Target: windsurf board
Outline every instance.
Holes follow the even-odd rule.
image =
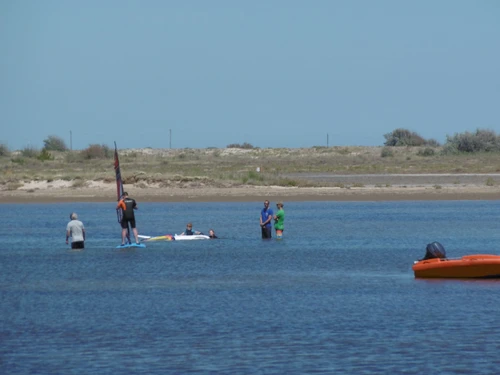
[[[210,239],[210,237],[206,235],[179,235],[175,234],[174,237],[176,241],[181,240],[201,240]]]
[[[144,248],[146,247],[145,244],[140,244],[132,243],[130,244],[126,244],[117,246],[116,248]]]

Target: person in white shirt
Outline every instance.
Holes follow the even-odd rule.
[[[71,249],[84,249],[85,234],[85,230],[84,226],[82,222],[78,220],[78,215],[75,213],[71,213],[70,216],[71,221],[67,224],[66,233],[66,245],[71,236]]]

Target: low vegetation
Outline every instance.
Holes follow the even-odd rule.
[[[403,146],[432,146],[436,147],[440,145],[438,141],[432,139],[428,140],[425,139],[415,132],[405,129],[399,128],[389,133],[384,135],[384,137],[386,140],[384,144],[386,146],[394,146],[398,147]]]
[[[21,150],[21,154],[23,157],[30,158],[37,158],[40,152],[41,151],[37,148],[33,146],[26,146]]]
[[[48,151],[67,151],[68,149],[65,142],[62,138],[59,137],[54,135],[50,135],[43,141],[44,143],[44,149]]]
[[[236,144],[238,143],[232,144],[227,145],[227,148],[233,148],[248,149],[252,149],[256,148],[252,145],[246,142],[242,144]]]
[[[131,149],[119,150],[122,175],[125,183],[145,187],[151,184],[162,187],[231,186],[243,185],[316,186],[338,186],[334,183],[310,181],[307,174],[329,173],[334,174],[355,174],[482,173],[500,173],[500,140],[494,132],[479,129],[474,133],[463,133],[448,137],[446,144],[440,146],[434,141],[425,140],[417,134],[399,129],[386,135],[386,144],[380,147],[342,146],[327,147],[262,149],[246,143],[229,145],[225,148],[189,149]],[[0,145],[0,185],[14,190],[20,183],[31,180],[46,181],[64,180],[73,182],[72,187],[83,187],[90,181],[114,182],[113,150],[106,145],[93,144],[83,150],[67,150],[54,139],[49,137],[41,151],[29,146],[19,151],[11,151],[4,145]],[[387,143],[402,143],[406,146],[387,145]],[[417,146],[406,145],[413,142],[421,144]],[[493,185],[493,181],[487,181],[486,185]],[[361,183],[352,185],[360,187]],[[51,150],[58,147],[62,150]]]
[[[81,151],[80,154],[82,158],[87,160],[96,159],[102,159],[111,158],[113,154],[112,150],[106,145],[92,144],[89,147]]]
[[[500,152],[500,138],[493,130],[477,129],[474,133],[466,132],[447,137],[447,141],[443,149],[443,153],[448,154],[470,153],[487,152]]]
[[[8,156],[10,155],[10,151],[7,145],[3,143],[0,143],[0,157]]]
[[[166,186],[230,186],[239,185],[330,186],[323,182],[311,183],[307,178],[308,174],[322,173],[343,174],[444,173],[500,173],[500,153],[486,152],[450,154],[442,154],[442,147],[430,148],[426,146],[418,147],[354,147],[343,147],[288,149],[153,149],[119,150],[123,180],[128,184],[133,183],[162,184]],[[93,146],[81,151],[49,152],[42,151],[35,157],[29,157],[21,152],[0,157],[0,167],[1,171],[0,184],[14,183],[31,180],[58,180],[75,181],[74,187],[84,186],[84,181],[97,181],[114,182],[113,152],[107,148]]]

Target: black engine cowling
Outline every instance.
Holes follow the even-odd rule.
[[[426,253],[423,259],[420,260],[422,260],[438,258],[446,258],[446,253],[444,248],[440,243],[435,241],[436,242],[429,243],[426,248]]]

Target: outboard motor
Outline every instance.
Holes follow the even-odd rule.
[[[429,243],[426,248],[426,252],[425,256],[420,260],[424,260],[438,258],[442,258],[442,259],[446,258],[446,253],[444,248],[440,243],[435,241],[436,242]]]

